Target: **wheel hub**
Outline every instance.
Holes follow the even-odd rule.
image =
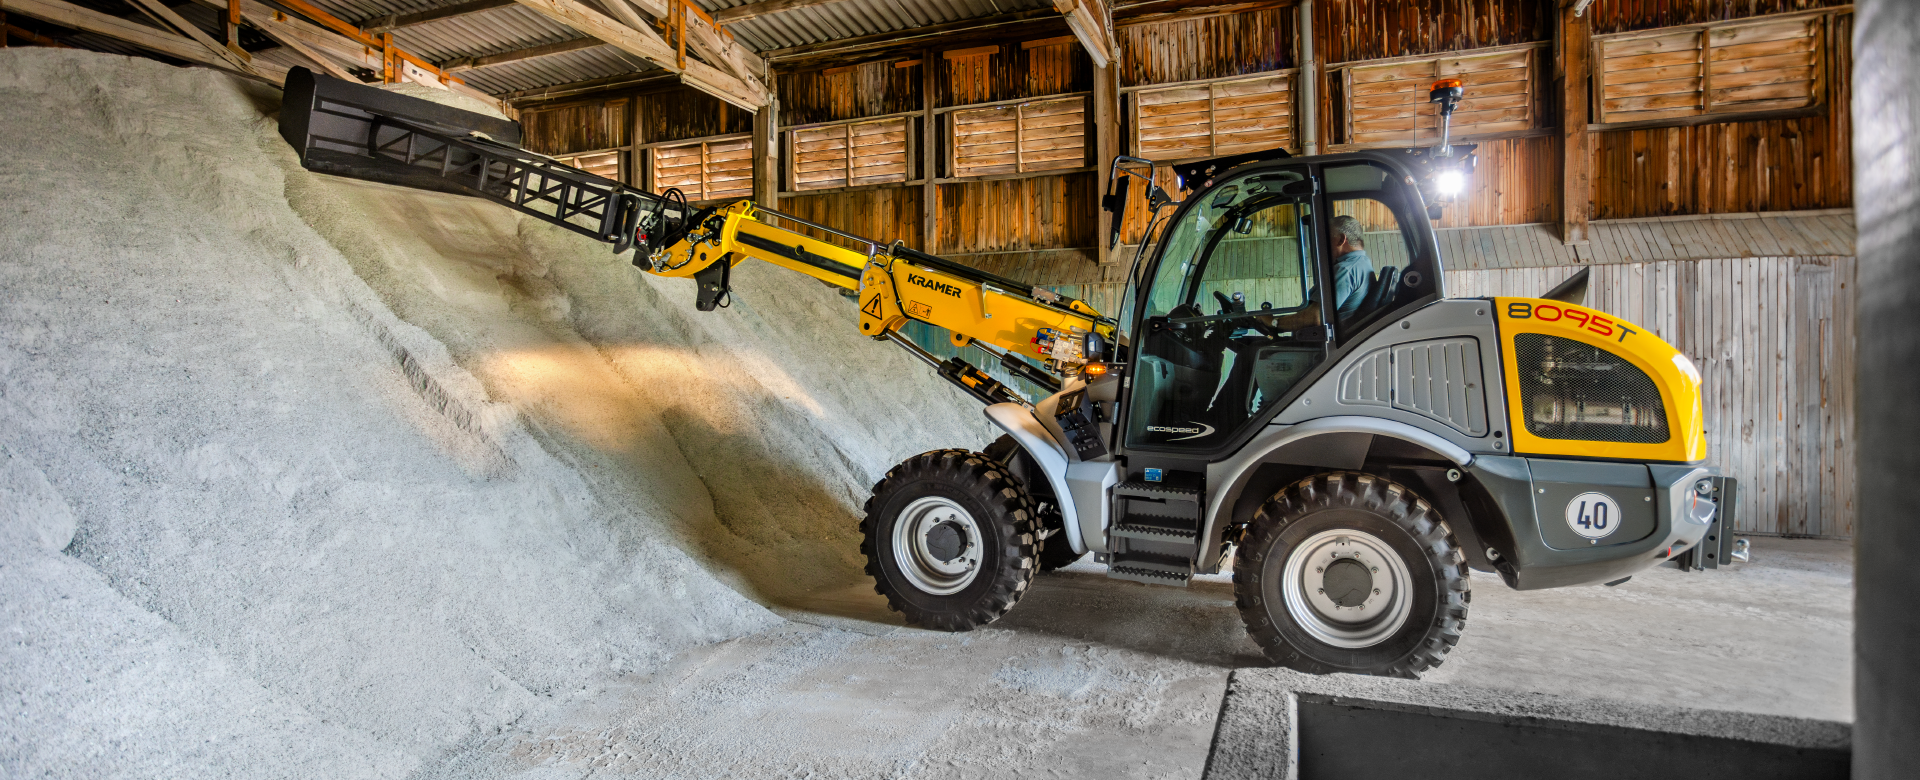
[[[933,595],[950,595],[964,589],[973,582],[979,572],[982,545],[980,527],[969,512],[949,498],[930,496],[913,501],[895,517],[892,538],[893,557],[901,573],[915,588]]]
[[[1318,533],[1299,543],[1288,558],[1282,581],[1283,600],[1294,621],[1317,639],[1333,646],[1355,649],[1373,646],[1394,635],[1406,622],[1411,610],[1411,577],[1403,560],[1384,540],[1363,531],[1338,529]]]

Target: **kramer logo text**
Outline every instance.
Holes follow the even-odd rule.
[[[954,297],[960,297],[961,293],[960,288],[954,285],[935,281],[923,276],[909,274],[908,279],[911,284],[918,286]]]

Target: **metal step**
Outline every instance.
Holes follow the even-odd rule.
[[[1108,574],[1110,578],[1134,581],[1149,584],[1185,587],[1193,575],[1191,561],[1174,556],[1139,553],[1116,553],[1109,565]]]
[[[1116,537],[1138,539],[1149,541],[1176,542],[1191,544],[1198,538],[1198,530],[1190,527],[1171,527],[1150,522],[1144,522],[1137,514],[1113,526],[1111,535]]]
[[[1113,494],[1115,503],[1116,521],[1124,524],[1146,518],[1149,525],[1177,525],[1196,526],[1200,520],[1203,495],[1202,490],[1138,481],[1129,481],[1115,487]],[[1177,521],[1174,523],[1158,522],[1154,519]]]
[[[1150,482],[1139,480],[1128,480],[1114,487],[1114,496],[1136,496],[1169,500],[1182,500],[1198,502],[1202,495],[1202,490],[1195,488],[1180,487],[1164,482]]]

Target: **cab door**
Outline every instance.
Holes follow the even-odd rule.
[[[1319,188],[1309,166],[1267,168],[1236,177],[1196,195],[1172,220],[1163,234],[1164,245],[1136,300],[1139,323],[1134,332],[1135,351],[1129,369],[1129,397],[1124,441],[1127,449],[1196,454],[1218,449],[1260,418],[1327,357],[1330,330],[1316,293],[1326,283]]]

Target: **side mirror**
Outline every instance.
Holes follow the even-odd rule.
[[[1173,201],[1153,180],[1158,167],[1149,160],[1121,155],[1114,158],[1110,164],[1109,179],[1109,192],[1101,198],[1101,208],[1113,216],[1109,236],[1109,248],[1118,247],[1132,179],[1141,178],[1148,188],[1148,205],[1151,212],[1156,212],[1163,206]],[[1137,167],[1143,164],[1149,170],[1145,175],[1132,168],[1122,168],[1123,162]]]

